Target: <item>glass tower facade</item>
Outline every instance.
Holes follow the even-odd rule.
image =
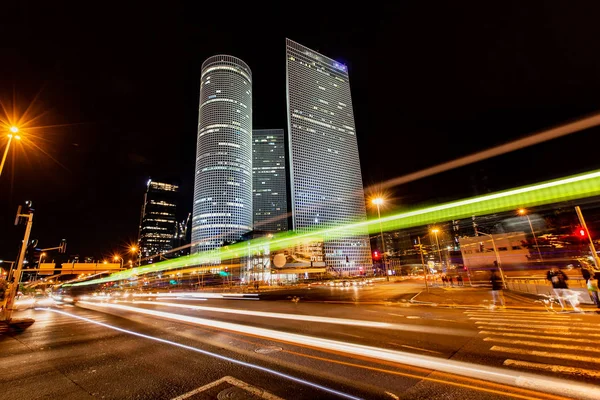
[[[298,231],[328,228],[366,220],[366,211],[348,73],[346,66],[286,38],[286,60],[288,125],[293,228]],[[352,231],[347,230],[324,238],[325,262],[333,271],[343,275],[353,275],[367,273],[372,267],[369,239],[366,230],[359,229]]]
[[[164,255],[172,250],[176,236],[177,230],[177,224],[176,215],[179,187],[174,184],[153,181],[149,179],[144,199],[140,223],[139,240],[139,246],[142,258],[145,258],[157,255]]]
[[[258,231],[275,232],[288,230],[287,201],[286,161],[283,129],[268,129],[266,130],[253,130],[253,199],[254,221],[254,230]]]
[[[218,55],[209,58],[202,64],[200,94],[199,115],[192,224],[192,252],[214,249],[226,244],[240,240],[241,236],[252,229],[253,220],[252,199],[252,80],[250,68],[240,59],[225,55]]]

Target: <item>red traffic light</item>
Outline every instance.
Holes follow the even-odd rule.
[[[373,251],[373,259],[377,260],[380,259],[380,255],[378,251]]]
[[[587,235],[586,236],[586,231],[582,228],[578,230],[578,233],[580,237],[586,237]]]

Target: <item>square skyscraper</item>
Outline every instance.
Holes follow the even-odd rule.
[[[331,228],[367,220],[348,72],[346,66],[286,38],[286,79],[290,167],[292,213],[293,229],[300,232],[310,230]],[[354,275],[369,272],[372,265],[369,240],[366,229],[357,228],[344,230],[324,237],[325,260],[327,265],[342,275]]]

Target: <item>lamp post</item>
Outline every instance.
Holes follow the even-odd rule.
[[[418,240],[418,242],[420,253],[423,269],[424,275],[424,279],[427,292],[429,293],[429,289],[427,280],[428,272],[426,268],[424,260],[423,250],[421,242],[421,238],[419,235]]]
[[[384,204],[384,199],[380,197],[372,199],[372,203],[376,205],[377,209],[379,223],[380,229],[380,235],[382,243],[383,257],[384,266],[387,280],[388,281],[390,281],[388,268],[386,258],[386,251],[384,238],[383,234],[382,227],[380,212],[380,205]]]
[[[121,265],[121,269],[123,269],[123,265],[124,261],[123,258],[118,255],[115,255],[113,258],[114,261],[119,261],[120,259],[121,263],[120,263]]]
[[[502,268],[501,267],[501,260],[496,246],[495,241],[492,234],[488,234],[478,231],[475,233],[490,237],[495,255],[496,261],[497,266],[500,273],[503,284],[504,289],[508,288],[507,287],[505,279]]]
[[[136,254],[137,251],[138,259],[138,267],[142,266],[141,265],[141,249],[137,249],[139,248],[135,246],[132,246],[130,250],[133,254]]]
[[[4,152],[2,160],[0,164],[0,176],[1,176],[5,162],[13,137],[17,140],[20,140],[20,136],[15,134],[19,132],[19,128],[15,126],[13,126],[9,128],[10,133],[7,135],[9,139]]]
[[[430,231],[435,235],[437,249],[440,265],[443,265],[442,257],[441,255],[441,251],[439,243],[438,235],[439,229],[437,228],[435,228]]]
[[[533,228],[532,225],[530,218],[525,209],[518,209],[518,214],[526,217],[528,221],[534,240],[538,253],[541,262],[543,262],[543,259],[539,245]]]

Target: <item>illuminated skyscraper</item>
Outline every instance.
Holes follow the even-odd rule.
[[[141,215],[139,237],[139,247],[142,254],[142,259],[156,255],[163,255],[173,249],[174,241],[176,237],[177,228],[176,213],[179,187],[175,184],[159,182],[149,180],[144,198],[144,202]]]
[[[253,130],[253,198],[254,220],[254,230],[270,232],[284,231],[288,230],[286,170],[286,162],[283,129],[267,129],[265,130]]]
[[[253,220],[252,199],[252,80],[250,68],[240,59],[225,55],[218,55],[209,58],[202,64],[197,145],[197,152],[192,223],[192,237],[193,251],[209,250],[240,240],[241,236],[252,229]]]
[[[293,228],[298,231],[328,228],[366,220],[366,214],[360,165],[347,66],[340,63],[287,39],[286,49],[287,100]],[[369,271],[372,265],[369,240],[366,230],[346,231],[325,238],[325,262],[336,271],[345,274],[356,274]]]

